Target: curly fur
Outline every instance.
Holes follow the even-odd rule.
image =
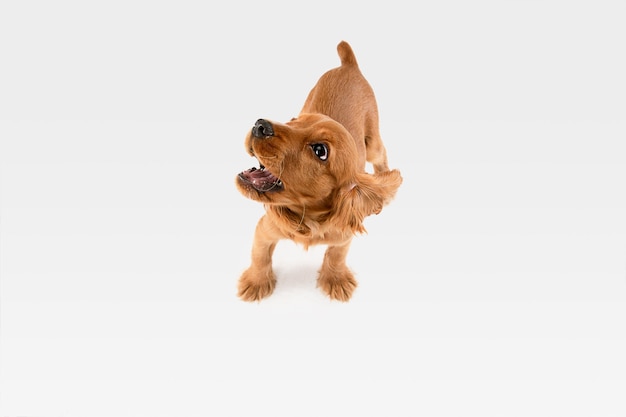
[[[310,92],[298,117],[284,123],[260,119],[245,139],[245,149],[260,161],[260,170],[253,169],[240,173],[236,182],[239,191],[245,196],[264,204],[266,212],[257,224],[253,244],[251,265],[239,279],[238,296],[246,301],[258,301],[270,295],[277,282],[271,265],[274,248],[279,239],[290,239],[306,247],[318,244],[328,245],[318,277],[318,287],[333,300],[349,301],[358,283],[344,262],[353,236],[365,232],[363,222],[366,217],[379,213],[394,197],[403,180],[399,171],[388,169],[386,151],[379,134],[377,103],[370,85],[362,75],[351,47],[345,41],[336,46],[342,65],[325,73]],[[327,152],[322,159],[313,149],[322,144]],[[368,173],[365,169],[366,162],[371,162],[374,173]]]

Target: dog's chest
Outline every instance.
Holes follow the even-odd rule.
[[[310,246],[322,244],[338,244],[346,241],[351,237],[349,233],[340,232],[337,228],[326,224],[322,224],[315,222],[307,222],[294,229],[285,232],[287,237],[297,243],[302,245],[306,248]]]

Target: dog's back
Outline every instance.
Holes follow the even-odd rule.
[[[361,72],[351,46],[347,42],[343,41],[337,45],[337,51],[341,61],[341,66],[330,70],[323,74],[310,92],[300,113],[318,113],[325,114],[343,125],[355,140],[364,166],[367,155],[367,160],[372,162],[377,172],[387,170],[386,153],[380,139],[377,103],[372,88]]]

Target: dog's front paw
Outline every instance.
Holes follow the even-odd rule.
[[[357,282],[352,273],[347,269],[339,271],[328,272],[322,269],[318,277],[317,286],[333,300],[345,302],[349,301],[353,293],[357,286]]]
[[[272,294],[276,284],[276,280],[271,269],[265,273],[260,273],[250,268],[242,274],[239,280],[238,287],[238,295],[242,300],[250,302],[254,301],[258,301]]]

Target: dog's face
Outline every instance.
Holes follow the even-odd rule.
[[[260,166],[241,172],[238,176],[238,188],[245,196],[263,203],[302,207],[316,207],[322,204],[326,204],[336,190],[347,184],[362,167],[354,140],[342,125],[328,117],[320,114],[304,114],[284,124],[260,119],[255,125],[245,139],[245,145],[248,152],[258,160]]]
[[[244,141],[246,150],[259,161],[259,166],[240,172],[236,181],[239,191],[247,197],[272,207],[281,206],[297,212],[315,213],[342,230],[363,231],[362,222],[366,216],[378,212],[394,195],[402,180],[398,171],[394,170],[376,174],[365,173],[365,154],[358,149],[355,141],[343,125],[328,117],[320,114],[302,114],[285,124],[259,119]]]

